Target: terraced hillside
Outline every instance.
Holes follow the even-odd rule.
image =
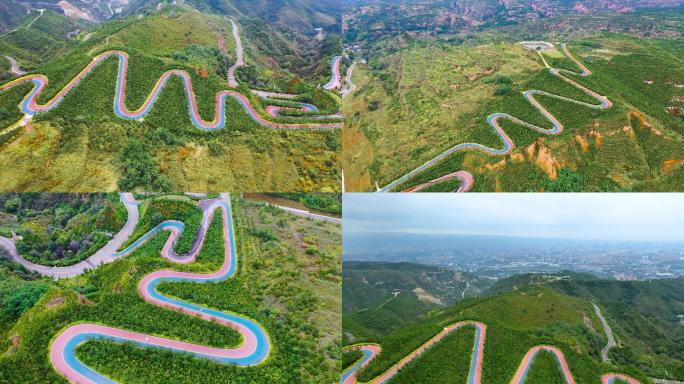
[[[679,333],[676,317],[665,307],[681,312],[681,279],[646,282],[618,282],[577,275],[567,279],[531,279],[536,283],[526,285],[515,275],[515,289],[505,280],[499,283],[497,293],[464,300],[449,308],[433,312],[413,323],[404,323],[398,328],[385,317],[387,322],[374,328],[362,327],[360,319],[344,315],[345,373],[342,381],[346,383],[385,380],[389,383],[412,383],[429,378],[430,382],[478,382],[501,383],[509,382],[542,383],[570,382],[593,383],[651,382],[650,377],[682,380],[681,363],[677,345],[680,336],[673,336],[672,332]],[[607,343],[607,337],[600,316],[605,318],[618,344],[617,348],[608,349],[609,360],[604,362],[601,355]],[[400,368],[397,373],[378,376],[388,371],[395,363]],[[640,327],[636,327],[633,317],[649,316],[649,320],[639,321]],[[535,346],[545,346],[539,351],[530,355]],[[355,296],[346,296],[345,300],[354,301]],[[647,302],[658,303],[649,308]],[[364,316],[362,311],[354,316]]]
[[[20,109],[16,106],[30,90],[29,83],[5,81],[0,99],[0,126],[4,126],[0,162],[15,165],[0,186],[2,190],[111,190],[122,189],[219,191],[223,189],[273,191],[339,190],[337,156],[340,146],[337,96],[317,88],[315,77],[304,82],[292,72],[262,65],[264,51],[256,48],[261,40],[238,21],[234,32],[231,20],[222,15],[202,13],[189,6],[163,6],[128,17],[114,19],[82,34],[75,46],[44,65],[26,68],[30,73],[43,75],[40,94],[32,94],[30,103]],[[238,47],[245,47],[245,66],[236,66],[238,87],[231,90],[228,73],[238,61]],[[268,74],[261,83],[248,81],[243,72]],[[289,94],[254,94],[255,90],[285,92]],[[64,85],[68,91],[62,100],[59,91]],[[111,108],[116,97],[122,103]],[[188,96],[191,86],[195,98]],[[47,171],[37,173],[35,166]],[[125,59],[126,71],[120,72]],[[237,45],[236,32],[242,43]]]
[[[343,135],[344,162],[347,189],[356,191],[386,188],[396,191],[425,186],[424,191],[448,191],[457,189],[462,180],[455,172],[466,171],[473,176],[473,191],[664,191],[681,189],[682,160],[684,156],[684,123],[681,112],[682,86],[681,45],[677,40],[637,38],[621,34],[583,32],[583,37],[573,36],[567,45],[570,56],[563,51],[561,44],[542,53],[524,49],[517,41],[549,36],[547,31],[527,30],[521,25],[494,30],[483,27],[480,32],[444,39],[436,39],[397,33],[360,48],[360,53],[370,64],[357,66],[352,77],[358,89],[344,100],[345,128]],[[584,77],[564,73],[567,78],[607,99],[611,104],[606,108],[592,109],[547,96],[552,94],[591,104],[597,104],[596,98],[558,77],[545,66],[582,73],[572,57],[589,70]],[[545,116],[522,92],[535,91],[534,98],[550,115]],[[457,149],[464,145],[486,147],[492,155],[477,149]],[[446,182],[424,184],[449,175],[453,176]],[[509,150],[501,132],[508,136],[513,149]],[[556,131],[550,116],[564,128]],[[511,116],[520,121],[500,117],[496,114]],[[492,122],[502,128],[500,133],[493,128]],[[537,126],[533,130],[519,121]]]
[[[87,271],[74,271],[71,277],[53,281],[39,276],[3,259],[1,266],[0,300],[3,304],[0,320],[0,382],[65,382],[63,376],[74,380],[75,376],[102,377],[116,382],[183,383],[200,381],[209,383],[230,382],[260,382],[265,376],[273,383],[301,382],[306,383],[333,382],[339,376],[340,292],[340,228],[337,224],[294,216],[279,209],[233,196],[228,201],[226,195],[199,197],[172,194],[155,196],[124,196],[124,204],[140,213],[137,223],[112,259]],[[88,327],[91,332],[108,334],[108,339],[94,339],[80,330]],[[249,340],[252,332],[257,335],[256,344]]]

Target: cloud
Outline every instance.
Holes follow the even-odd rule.
[[[588,239],[658,241],[684,241],[684,194],[641,194],[635,193],[613,194],[443,194],[344,194],[344,232],[349,233],[381,233],[385,232],[412,233],[470,234]]]

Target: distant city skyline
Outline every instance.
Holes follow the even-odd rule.
[[[365,233],[387,233],[502,236],[537,238],[558,238],[615,241],[684,241],[684,195],[679,194],[362,194],[344,194],[344,233],[351,235]]]

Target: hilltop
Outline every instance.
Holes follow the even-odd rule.
[[[343,316],[344,344],[378,343],[383,351],[367,368],[360,370],[359,381],[366,381],[375,377],[449,324],[467,320],[480,321],[486,324],[487,332],[484,352],[483,381],[499,383],[508,382],[528,349],[539,344],[555,345],[563,351],[576,382],[599,382],[600,373],[624,372],[646,384],[648,377],[680,379],[684,377],[681,348],[684,287],[682,279],[656,280],[645,282],[622,282],[600,279],[587,274],[563,272],[555,274],[538,274],[518,275],[503,279],[476,297],[465,299],[452,306],[432,309],[416,319],[409,310],[401,317],[382,317],[363,311]],[[471,331],[463,330],[449,335],[400,371],[390,382],[395,383],[411,383],[420,378],[430,377],[433,382],[442,382],[447,376],[451,382],[466,382],[472,344]],[[526,383],[548,383],[561,381],[556,363],[549,356],[541,355],[532,366]],[[608,350],[610,363],[602,362],[601,351],[606,343],[606,336],[593,304],[600,309],[616,337],[617,347]],[[347,295],[343,296],[345,309],[366,301],[364,295]],[[344,358],[345,368],[361,355],[349,351]],[[395,283],[388,277],[402,268],[388,268],[384,285]]]

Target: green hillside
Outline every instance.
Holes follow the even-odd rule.
[[[345,335],[351,343],[360,335],[371,334],[387,334],[433,314],[448,306],[466,298],[476,296],[492,284],[491,279],[478,277],[467,273],[457,272],[437,267],[411,263],[392,263],[343,261],[343,306]]]
[[[72,265],[85,259],[104,246],[126,221],[126,212],[117,194],[88,194],[81,196],[70,194],[37,194],[31,195],[7,193],[0,195],[0,235],[5,237],[20,236],[21,240],[16,242],[17,249],[29,261],[43,265],[59,266]]]
[[[564,274],[542,276],[534,275],[515,276],[501,281],[480,297],[466,299],[447,309],[435,310],[413,322],[409,312],[404,318],[380,317],[367,310],[343,316],[344,345],[369,342],[381,345],[382,353],[358,375],[360,381],[371,380],[450,324],[467,320],[481,321],[487,325],[483,365],[483,382],[498,383],[509,382],[527,350],[536,345],[544,344],[557,346],[564,353],[576,382],[598,383],[601,373],[622,372],[648,384],[648,377],[681,379],[681,340],[682,288],[681,279],[646,282],[621,282],[597,279],[588,274]],[[403,369],[388,382],[395,383],[416,383],[430,378],[430,382],[466,382],[473,340],[472,328],[464,328],[452,333]],[[549,354],[543,353],[535,360],[525,383],[548,383],[563,382],[556,360]],[[601,308],[617,339],[618,347],[610,351],[611,363],[602,363],[600,353],[607,340],[601,324],[591,304],[595,303]],[[356,296],[346,295],[344,307],[353,306]],[[347,366],[359,356],[349,353],[344,359]]]
[[[340,293],[340,229],[338,225],[307,220],[233,196],[232,205],[239,259],[237,275],[233,278],[217,284],[163,283],[159,291],[196,304],[243,314],[257,321],[267,329],[273,348],[267,361],[255,367],[224,365],[162,350],[136,348],[131,345],[102,341],[88,342],[78,347],[77,356],[81,361],[120,383],[191,383],[199,377],[206,383],[241,382],[261,382],[265,376],[273,383],[309,383],[334,382],[339,375]],[[221,325],[152,305],[142,300],[136,289],[142,277],[155,270],[168,269],[196,272],[215,271],[223,262],[224,242],[220,215],[216,215],[196,263],[185,265],[171,263],[159,255],[168,234],[159,235],[126,258],[100,267],[78,277],[54,281],[38,279],[5,262],[0,265],[0,301],[3,305],[0,314],[0,382],[25,383],[65,383],[48,362],[48,346],[54,334],[74,322],[87,321],[219,347],[233,346],[240,342],[238,333]],[[189,199],[171,196],[153,198],[141,211],[141,224],[151,216],[153,221],[166,212],[166,218],[183,219],[200,211]],[[315,256],[304,251],[312,245],[319,250]],[[195,230],[188,227],[190,241]]]
[[[0,52],[4,55],[8,55],[15,58],[23,69],[33,69],[53,58],[64,54],[77,45],[80,32],[93,28],[95,24],[82,20],[74,20],[52,10],[47,10],[41,15],[34,11],[27,15],[22,13],[22,18],[16,23],[11,26],[12,30],[16,29],[16,32],[8,33],[0,39]]]
[[[459,170],[466,170],[474,175],[474,191],[672,191],[681,189],[681,160],[684,156],[684,123],[681,106],[682,90],[681,39],[644,38],[641,27],[634,18],[622,21],[627,34],[605,33],[602,26],[588,26],[569,36],[557,37],[558,42],[568,41],[570,52],[593,72],[592,76],[571,78],[611,100],[615,105],[609,110],[595,110],[542,96],[536,97],[565,127],[564,132],[556,136],[547,135],[504,121],[502,125],[515,144],[514,152],[503,156],[492,156],[476,150],[459,151],[394,189],[405,189]],[[442,39],[398,32],[363,45],[360,54],[369,64],[359,66],[353,77],[359,89],[343,103],[346,120],[344,135],[345,157],[343,161],[349,190],[366,191],[385,186],[459,143],[477,143],[497,149],[504,145],[485,119],[492,113],[505,113],[546,128],[550,123],[521,96],[523,91],[536,89],[588,102],[594,102],[577,89],[550,74],[537,53],[523,49],[517,42],[528,39],[552,40],[553,36],[539,23],[534,30],[524,28],[520,26],[497,29],[475,28],[456,37]],[[557,50],[542,54],[551,66],[577,71],[577,67]],[[455,189],[457,181],[431,187],[425,191],[449,191]],[[661,27],[681,19],[682,11],[674,11]]]
[[[229,98],[226,103],[226,127],[218,131],[206,132],[197,129],[189,118],[185,92],[180,79],[174,77],[164,89],[151,112],[141,121],[124,120],[115,115],[112,106],[118,65],[114,58],[102,63],[52,111],[34,116],[29,129],[3,132],[0,162],[17,165],[0,184],[2,190],[57,190],[62,191],[135,189],[148,190],[188,190],[333,191],[339,189],[338,153],[341,146],[339,130],[309,131],[274,130],[261,127],[250,118],[239,103]],[[235,60],[231,25],[227,17],[216,14],[201,13],[190,7],[167,6],[151,12],[113,20],[91,29],[80,37],[79,43],[69,43],[73,48],[42,65],[26,56],[19,63],[49,78],[47,89],[39,99],[44,103],[78,73],[99,53],[118,49],[125,50],[130,57],[126,87],[126,107],[132,110],[141,106],[159,78],[166,70],[179,69],[189,72],[198,102],[198,110],[203,119],[210,120],[215,116],[215,93],[229,88],[226,79],[227,70]],[[248,67],[266,75],[262,88],[277,91],[297,93],[300,101],[317,104],[322,115],[335,114],[339,109],[337,97],[316,88],[319,80],[304,81],[294,73],[261,65],[266,52],[252,51],[258,41],[238,19]],[[334,121],[329,119],[315,119],[299,114],[271,118],[265,111],[267,105],[290,105],[284,100],[265,101],[253,95],[246,82],[236,90],[248,97],[258,114],[271,121],[285,123],[305,123]],[[9,127],[23,116],[17,106],[30,88],[24,85],[0,95],[0,126]],[[226,41],[225,52],[217,43]],[[37,163],[43,171],[36,172]],[[326,58],[321,65],[328,66]]]
[[[515,290],[528,285],[548,285],[560,293],[590,300],[601,306],[616,336],[618,347],[611,350],[609,355],[612,360],[636,366],[656,377],[684,377],[684,354],[681,347],[684,334],[683,319],[684,311],[684,278],[633,282],[602,280],[586,274],[563,272],[558,274],[541,275],[535,274],[513,276],[496,283],[486,294],[494,295]]]

